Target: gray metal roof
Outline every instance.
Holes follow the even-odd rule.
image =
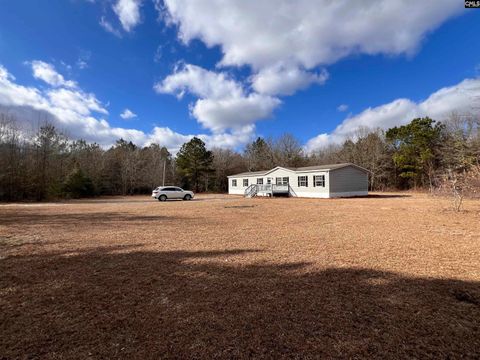
[[[271,170],[264,170],[264,171],[246,172],[241,173],[232,175],[229,175],[233,177],[240,176],[250,176],[263,175],[270,171]]]
[[[352,165],[356,167],[356,165],[349,163],[342,163],[340,164],[336,164],[320,165],[303,167],[299,167],[294,170],[297,171],[306,171],[325,170],[332,170],[341,168]]]
[[[301,172],[305,171],[334,170],[349,166],[353,166],[361,170],[368,172],[369,171],[359,166],[352,163],[342,163],[338,164],[319,165],[295,168],[291,167],[281,167],[281,166],[268,170],[259,171],[251,172],[245,172],[228,176],[230,177],[253,176],[262,176],[267,174],[273,170],[277,168],[283,168],[288,170]]]

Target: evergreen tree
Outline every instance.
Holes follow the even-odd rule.
[[[197,193],[200,189],[201,180],[206,180],[204,189],[208,191],[208,175],[212,170],[213,155],[212,152],[207,150],[205,144],[201,139],[194,137],[193,139],[183,145],[177,155],[176,160],[177,169],[182,177],[184,185],[194,184],[193,185]]]
[[[93,183],[89,177],[85,175],[83,171],[77,165],[68,176],[64,182],[63,186],[63,190],[67,197],[76,198],[86,197],[95,195]]]
[[[386,137],[394,149],[393,160],[399,171],[399,177],[406,179],[410,179],[415,187],[419,185],[427,186],[427,184],[432,187],[436,169],[440,166],[440,151],[444,134],[444,126],[427,117],[423,118],[416,118],[406,125],[389,129],[386,133]]]

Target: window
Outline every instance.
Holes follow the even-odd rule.
[[[270,185],[272,181],[272,178],[267,178],[267,184],[269,184]]]
[[[257,185],[263,185],[263,178],[257,178]]]
[[[306,176],[298,176],[298,187],[308,187],[308,177]]]
[[[314,187],[325,187],[325,175],[317,175],[315,176],[314,177]]]
[[[244,187],[248,187],[248,179],[243,179],[243,185]]]
[[[237,187],[237,181],[238,180],[234,179],[232,181],[232,187]]]
[[[287,177],[277,177],[276,180],[276,185],[288,185],[289,183],[289,178]]]

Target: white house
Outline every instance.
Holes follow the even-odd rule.
[[[229,190],[229,194],[243,195],[248,197],[259,196],[266,196],[285,195],[298,197],[321,198],[364,196],[368,195],[368,175],[369,171],[359,166],[349,163],[314,166],[294,168],[280,167],[280,166],[270,170],[251,172],[247,172],[234,175],[228,176]]]

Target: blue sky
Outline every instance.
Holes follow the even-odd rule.
[[[108,146],[121,136],[142,145],[156,141],[174,151],[193,135],[200,135],[209,145],[239,149],[256,136],[275,137],[287,132],[293,133],[309,150],[350,138],[361,127],[384,128],[405,123],[415,116],[429,115],[442,121],[453,112],[475,113],[473,101],[480,93],[480,47],[475,35],[480,32],[480,10],[463,9],[463,2],[455,0],[410,1],[406,0],[338,1],[246,1],[237,3],[214,0],[167,0],[163,1],[139,0],[56,0],[44,1],[0,1],[0,106],[18,117],[24,128],[37,125],[40,112],[48,113],[55,124],[74,138],[84,138]]]

